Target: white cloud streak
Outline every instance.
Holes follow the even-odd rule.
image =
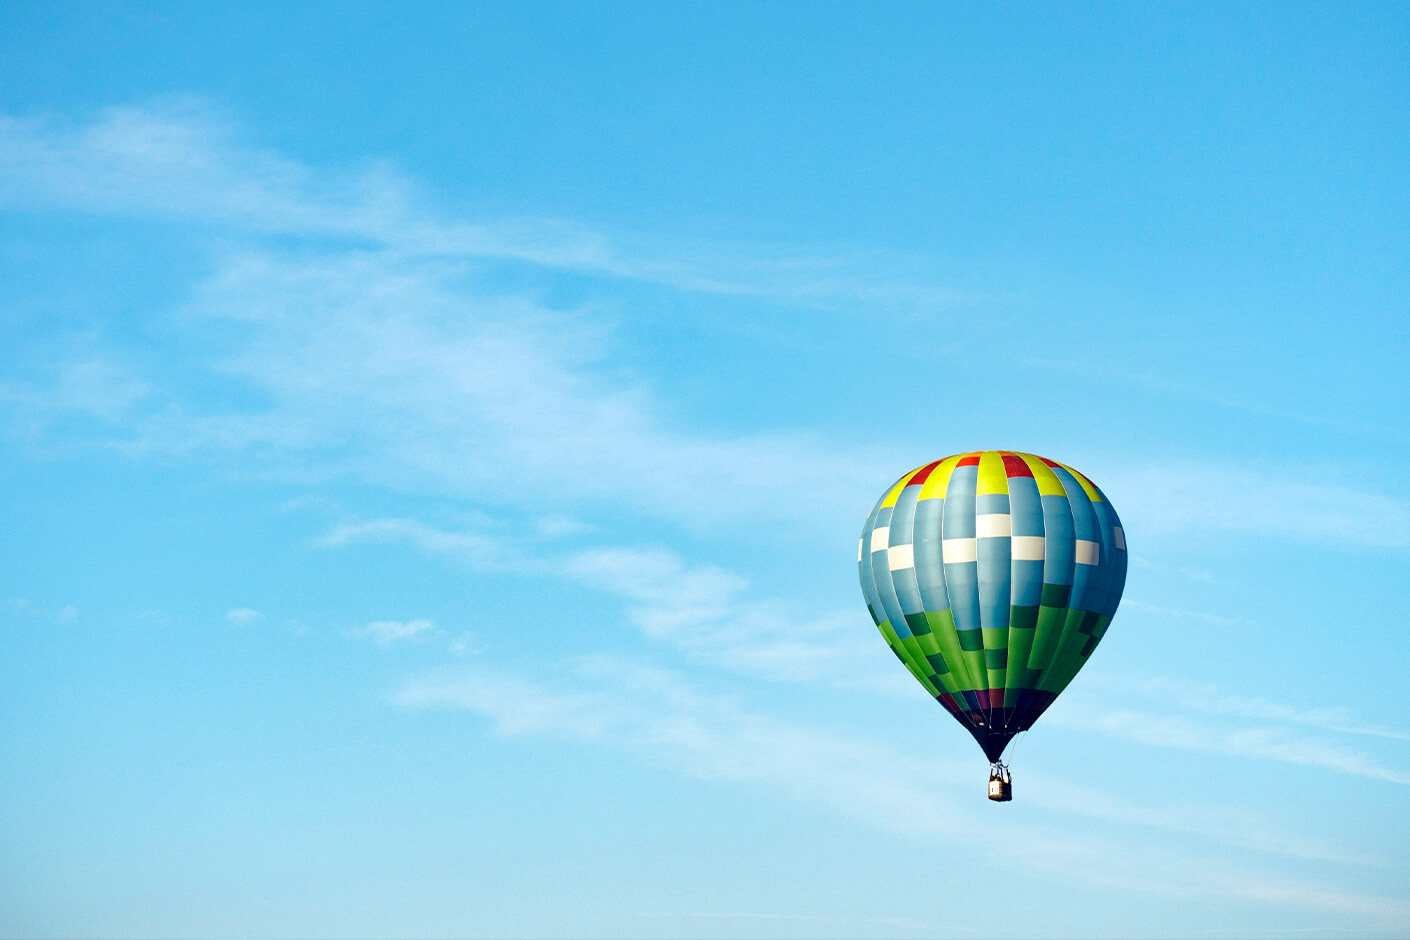
[[[600,330],[577,315],[551,311],[525,299],[466,295],[453,268],[381,255],[354,254],[293,262],[251,255],[233,261],[197,294],[188,314],[245,326],[247,339],[211,367],[215,377],[244,384],[269,406],[222,413],[195,413],[179,396],[135,412],[119,445],[133,453],[279,454],[278,466],[309,474],[348,475],[401,487],[518,504],[532,493],[533,509],[568,515],[587,505],[622,507],[694,527],[716,527],[746,518],[773,518],[813,528],[838,524],[831,515],[817,520],[819,504],[855,516],[888,471],[885,455],[856,456],[855,449],[830,445],[815,435],[786,432],[719,434],[678,429],[653,391],[606,369],[606,345]],[[813,500],[798,500],[794,481],[808,477]]]
[[[624,601],[629,620],[648,639],[673,646],[703,660],[744,675],[774,681],[811,681],[911,698],[916,693],[908,676],[894,666],[879,640],[861,627],[853,610],[808,618],[783,600],[750,598],[746,579],[712,565],[689,565],[676,553],[664,548],[597,548],[550,557],[524,553],[522,543],[471,533],[445,532],[415,521],[393,519],[339,526],[322,541],[337,546],[361,539],[408,540],[426,551],[458,554],[474,568],[504,571],[506,558],[514,558],[515,571],[571,580]],[[1402,732],[1359,724],[1347,709],[1302,709],[1257,698],[1227,695],[1211,687],[1159,679],[1129,680],[1109,677],[1101,681],[1112,692],[1144,694],[1159,701],[1163,711],[1114,709],[1068,693],[1045,717],[1045,723],[1093,731],[1150,746],[1219,753],[1323,769],[1397,783],[1410,783],[1410,774],[1386,768],[1369,755],[1334,741],[1311,737],[1278,724],[1309,727],[1325,731],[1402,740],[1410,739]],[[1203,723],[1185,713],[1194,711],[1229,719],[1222,725]]]
[[[1176,681],[1160,678],[1122,678],[1108,677],[1103,680],[1103,687],[1146,696],[1163,704],[1206,713],[1255,720],[1267,720],[1316,728],[1324,731],[1410,741],[1410,734],[1392,729],[1366,725],[1358,721],[1353,711],[1347,707],[1305,708],[1279,703],[1260,698],[1228,694],[1208,684]]]
[[[1203,612],[1150,604],[1131,598],[1123,598],[1121,603],[1123,608],[1140,610],[1146,612],[1179,619],[1192,619],[1211,624],[1227,626],[1255,626],[1256,622],[1243,618],[1230,618]]]
[[[671,645],[691,655],[742,674],[775,681],[820,681],[832,684],[913,693],[859,610],[809,613],[804,604],[750,597],[749,583],[744,577],[713,565],[689,564],[677,553],[664,547],[594,548],[568,552],[542,549],[527,539],[469,531],[446,531],[409,519],[383,519],[337,525],[318,542],[333,548],[363,541],[403,541],[429,552],[454,556],[476,570],[557,578],[619,599],[627,605],[627,620],[650,640]]]
[[[389,646],[400,641],[411,640],[434,631],[435,625],[432,621],[425,619],[414,619],[407,621],[373,621],[352,631],[353,635],[367,637],[382,646]]]
[[[109,108],[90,123],[77,125],[52,118],[0,117],[0,207],[27,209],[53,208],[167,218],[272,233],[341,237],[421,257],[478,258],[519,262],[555,269],[650,282],[694,292],[761,297],[796,304],[836,307],[858,303],[931,311],[983,299],[977,295],[895,276],[877,277],[862,271],[885,261],[877,255],[828,255],[788,248],[737,250],[715,245],[681,245],[674,253],[646,249],[647,240],[614,240],[581,225],[549,220],[468,221],[440,219],[419,207],[417,187],[384,164],[370,164],[353,173],[318,170],[242,142],[231,120],[198,102],[189,100],[158,106]]]
[[[336,475],[482,500],[566,514],[586,502],[701,528],[763,518],[798,523],[827,505],[851,519],[895,473],[895,456],[788,431],[729,433],[684,428],[650,387],[613,369],[609,336],[586,315],[554,310],[525,297],[490,296],[467,286],[468,260],[498,259],[720,294],[747,294],[827,307],[851,299],[931,307],[963,299],[945,290],[855,277],[844,262],[785,253],[755,261],[718,251],[702,262],[639,252],[582,227],[549,222],[489,223],[440,218],[419,208],[413,186],[382,167],[339,176],[247,147],[208,112],[190,110],[114,109],[87,126],[0,118],[0,206],[158,217],[242,231],[342,238],[353,247],[305,256],[248,252],[225,259],[183,312],[192,320],[225,324],[236,338],[207,370],[252,392],[260,406],[209,411],[106,353],[59,364],[50,388],[0,388],[0,396],[39,423],[65,412],[87,413],[117,429],[113,440],[130,453],[280,454],[279,465],[318,478]],[[894,828],[897,804],[908,806],[907,825],[932,837],[984,842],[995,830],[957,812],[945,789],[956,780],[954,768],[745,711],[735,703],[693,694],[669,676],[600,663],[583,667],[596,686],[564,693],[493,672],[412,682],[396,696],[405,705],[465,707],[487,716],[503,734],[554,734],[612,742],[696,777],[757,785]],[[793,603],[750,598],[744,578],[659,547],[600,548],[551,555],[554,572],[621,600],[642,635],[748,674],[783,680],[854,681],[862,656],[887,656],[850,613],[797,615]],[[1257,469],[1195,464],[1108,465],[1098,474],[1133,533],[1229,532],[1396,550],[1410,546],[1410,501],[1331,484],[1273,477]],[[1124,850],[1034,837],[1034,857],[1047,869],[1098,871],[1109,885],[1166,894],[1197,893],[1410,919],[1404,903],[1144,856],[1136,865]],[[1082,710],[1081,704],[1053,712],[1069,723],[1152,745],[1253,756],[1407,784],[1410,778],[1341,745],[1272,728],[1219,728],[1180,716]],[[434,528],[411,520],[383,519],[340,526],[323,538],[327,546],[389,538],[464,557],[477,569],[542,573],[547,557],[516,540]],[[1104,805],[1105,818],[1217,837],[1229,844],[1302,858],[1336,858],[1327,847],[1184,808],[1155,811],[1057,787],[1054,806]],[[1393,738],[1404,737],[1248,699],[1223,713]],[[372,622],[354,632],[387,645],[431,632],[429,620]],[[545,526],[545,538],[579,528],[562,522]],[[808,500],[797,500],[795,480],[807,477]]]
[[[734,699],[700,694],[673,673],[600,658],[579,661],[572,673],[574,689],[556,681],[552,691],[517,677],[489,671],[430,675],[409,682],[392,697],[401,706],[463,708],[487,717],[498,734],[587,740],[626,750],[642,761],[699,779],[756,787],[883,828],[989,855],[996,846],[1024,845],[1025,865],[1050,875],[1164,896],[1202,895],[1350,913],[1389,922],[1410,912],[1410,906],[1393,899],[1331,891],[1211,859],[1112,846],[1093,836],[1047,832],[980,819],[960,794],[976,783],[959,765],[902,754],[879,744],[751,712]],[[1255,816],[1201,807],[1138,808],[1098,791],[1060,787],[1034,781],[1030,792],[1045,790],[1045,805],[1069,813],[1187,832],[1244,848],[1303,858],[1342,858],[1337,849],[1268,828]]]
[[[105,351],[61,364],[50,387],[5,386],[0,395],[32,428],[67,410],[92,415],[118,428],[129,452],[278,453],[281,472],[315,477],[338,473],[476,499],[514,501],[527,492],[559,502],[545,511],[567,513],[586,500],[699,527],[760,518],[816,521],[819,507],[840,507],[821,526],[831,532],[846,528],[905,461],[887,448],[774,429],[741,434],[682,428],[652,389],[613,370],[609,338],[590,316],[556,311],[523,297],[488,296],[466,286],[466,262],[499,259],[600,276],[649,280],[686,291],[757,294],[795,303],[859,299],[935,306],[955,299],[944,290],[846,274],[846,264],[799,253],[682,251],[669,257],[647,256],[583,227],[555,222],[486,222],[442,217],[425,209],[415,185],[380,165],[342,172],[308,166],[244,143],[230,121],[191,102],[107,110],[85,125],[40,118],[0,118],[0,207],[160,217],[253,234],[272,233],[343,239],[347,244],[323,256],[246,254],[227,259],[191,301],[187,314],[245,327],[224,355],[210,365],[213,376],[241,383],[268,407],[206,411]],[[1338,484],[1216,463],[1131,464],[1107,459],[1092,466],[1127,520],[1133,541],[1143,533],[1229,532],[1392,550],[1410,546],[1410,501]],[[794,480],[809,480],[809,500],[798,500]]]
[[[1142,531],[1156,536],[1194,532],[1250,534],[1324,544],[1331,542],[1374,549],[1402,549],[1410,547],[1410,500],[1320,480],[1288,478],[1283,471],[1237,464],[1175,462],[1128,466],[1114,461],[1101,470],[1101,484],[1117,506],[1134,542]],[[1323,476],[1331,480],[1345,475],[1326,472]]]
[[[1099,707],[1084,701],[1066,699],[1051,709],[1044,716],[1045,724],[1090,730],[1153,747],[1227,754],[1243,758],[1254,758],[1354,775],[1410,786],[1410,773],[1386,768],[1365,753],[1332,740],[1309,737],[1287,729],[1273,726],[1251,726],[1229,727],[1198,721],[1182,715],[1161,714],[1121,708]]]

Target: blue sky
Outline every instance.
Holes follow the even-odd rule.
[[[0,9],[0,539],[0,930],[5,936],[426,937],[1378,937],[1410,934],[1410,708],[1404,702],[1410,506],[1406,494],[1410,272],[1410,17],[1397,5],[652,6],[248,5],[233,8],[11,3]],[[1015,802],[984,800],[985,760],[969,736],[902,671],[870,623],[855,580],[855,539],[875,498],[907,468],[984,446],[1032,451],[1075,465],[1105,489],[1124,520],[1133,559],[1123,604],[1098,654],[1013,754]]]

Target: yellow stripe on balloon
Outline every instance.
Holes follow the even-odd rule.
[[[1059,465],[1072,474],[1082,487],[1090,500],[1093,502],[1098,502],[1103,501],[1100,493],[1096,488],[1083,474],[1068,466],[1060,463]]]
[[[912,470],[901,477],[888,492],[881,505],[883,508],[888,507],[893,507],[896,503],[901,492],[913,476],[921,470],[924,466]]]
[[[963,455],[955,455],[946,458],[934,469],[922,486],[918,499],[939,498],[944,498],[954,468]]]
[[[1008,487],[1007,476],[1001,454],[997,451],[989,450],[981,453],[978,469],[977,486],[976,495],[1008,494]]]
[[[1060,480],[1048,465],[1040,458],[1027,454],[1020,454],[1022,458],[1033,473],[1040,495],[1049,495],[1066,496],[1066,492]]]

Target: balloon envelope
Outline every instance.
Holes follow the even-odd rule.
[[[1120,520],[1101,490],[1074,469],[1043,457],[1008,451],[981,451],[947,457],[906,473],[882,496],[866,521],[858,548],[860,583],[872,617],[898,659],[975,737],[991,761],[997,761],[1012,736],[1030,727],[1079,671],[1102,638],[1119,603],[1127,568],[1126,542]]]

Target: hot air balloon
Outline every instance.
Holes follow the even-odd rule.
[[[873,619],[895,655],[930,694],[973,735],[990,761],[990,799],[1011,800],[1010,774],[1001,757],[1015,735],[1030,728],[1080,670],[1102,638],[1118,606],[1127,570],[1126,540],[1118,516],[1099,488],[1073,468],[1043,457],[1008,451],[978,451],[940,459],[906,473],[885,492],[867,519],[857,551],[862,590]]]

